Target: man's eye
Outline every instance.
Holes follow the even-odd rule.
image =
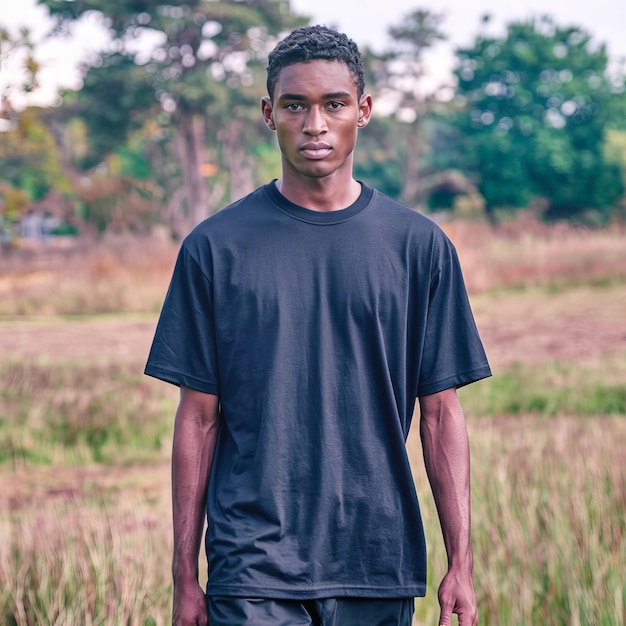
[[[301,104],[296,103],[287,104],[285,108],[290,111],[296,111],[301,110],[302,106]]]
[[[339,109],[343,107],[343,104],[339,102],[330,102],[327,106],[331,109]]]

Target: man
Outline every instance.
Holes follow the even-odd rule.
[[[364,92],[362,59],[356,45],[343,34],[318,26],[295,30],[271,52],[262,112],[266,125],[276,133],[282,157],[282,176],[202,222],[183,242],[145,372],[182,388],[175,421],[172,460],[174,547],[174,624],[289,626],[299,625],[346,626],[411,625],[415,597],[426,593],[426,556],[419,507],[405,448],[416,397],[421,409],[420,426],[425,462],[440,517],[450,568],[440,587],[441,624],[451,625],[451,613],[458,613],[461,626],[477,624],[470,540],[469,446],[464,419],[455,388],[491,375],[475,325],[453,245],[432,221],[353,179],[353,157],[358,131],[369,123],[373,98]],[[209,566],[206,594],[198,585],[198,556],[205,511],[209,522],[205,541]]]

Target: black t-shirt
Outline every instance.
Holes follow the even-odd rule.
[[[360,199],[345,210],[318,213],[291,203],[270,183],[204,221],[183,242],[146,367],[147,375],[220,396],[221,426],[209,483],[206,544],[209,563],[208,594],[302,599],[338,596],[403,597],[424,595],[426,583],[426,552],[419,506],[405,447],[416,398],[490,376],[488,363],[472,316],[455,249],[437,224],[363,184]]]

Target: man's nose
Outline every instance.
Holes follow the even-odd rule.
[[[316,107],[312,107],[309,112],[306,118],[304,127],[303,129],[305,133],[316,136],[327,130],[326,120],[320,108]]]

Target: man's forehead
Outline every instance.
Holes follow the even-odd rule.
[[[324,92],[347,92],[356,96],[356,79],[345,62],[341,61],[323,59],[293,63],[282,68],[278,74],[275,89],[277,98],[284,92],[293,93],[294,88],[305,91],[324,85]]]

